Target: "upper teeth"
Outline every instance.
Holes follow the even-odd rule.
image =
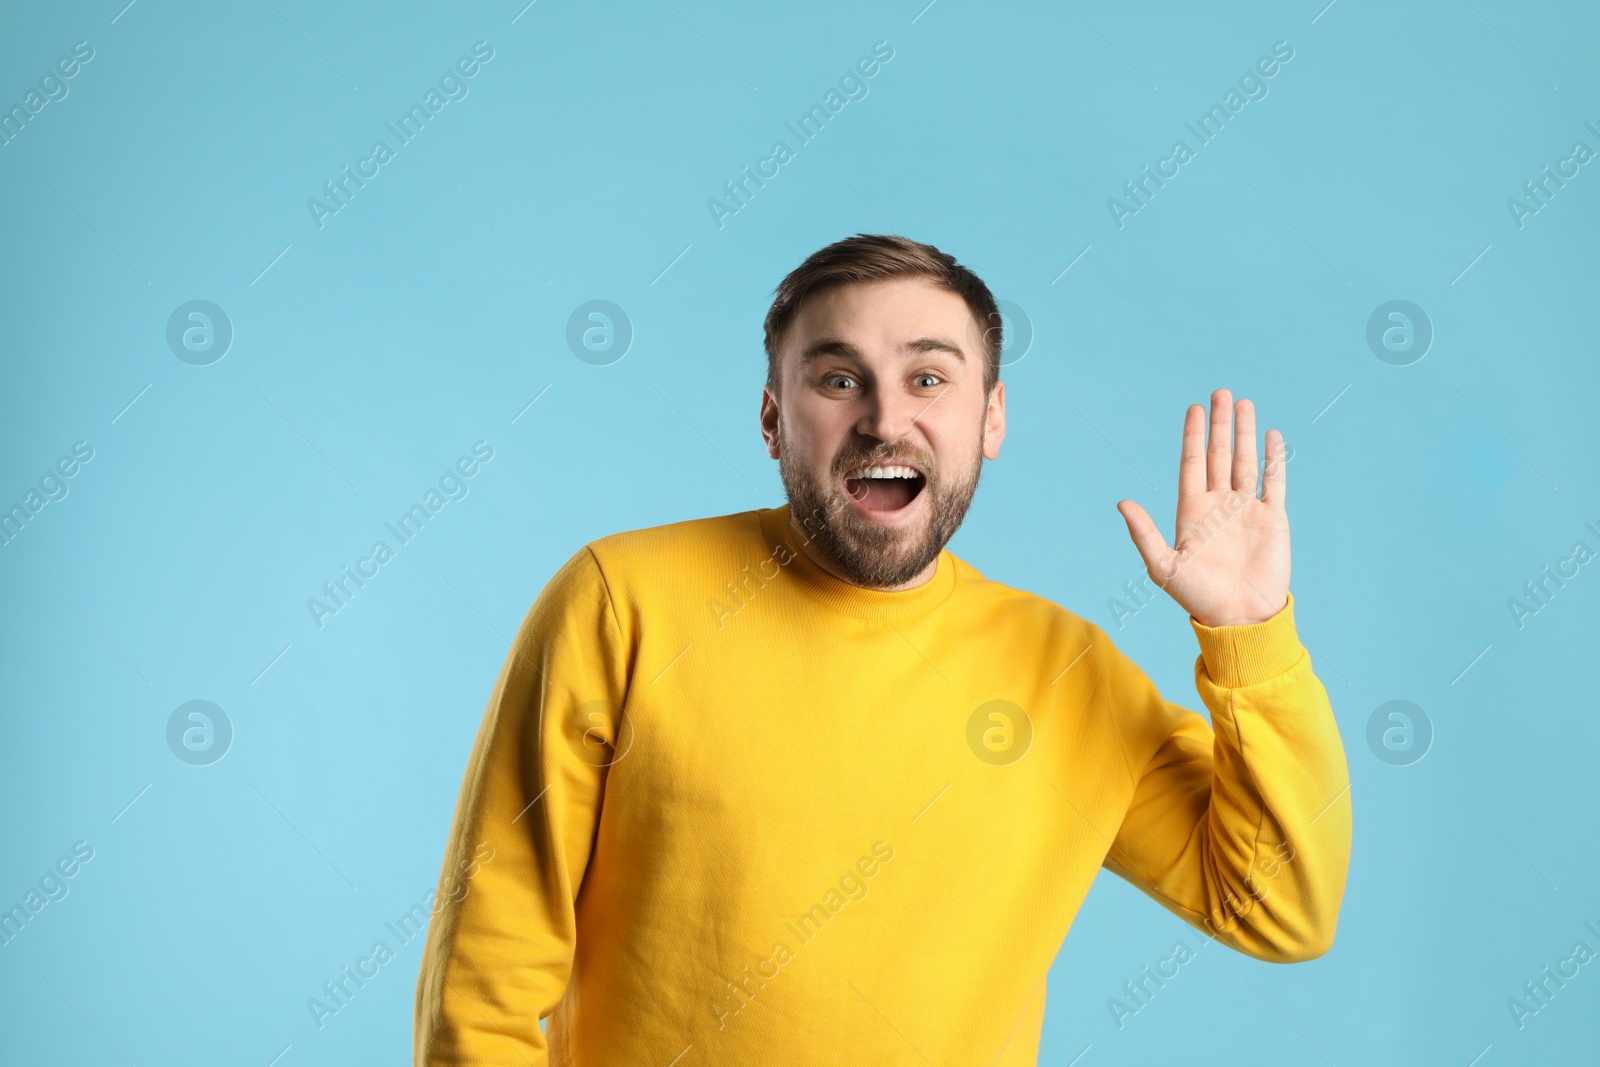
[[[918,472],[913,468],[906,466],[874,466],[856,471],[851,477],[866,479],[904,478],[909,479],[919,477]]]

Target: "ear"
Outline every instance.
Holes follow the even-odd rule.
[[[997,381],[990,394],[987,402],[984,425],[983,455],[990,460],[997,460],[1006,429],[1005,402],[1005,383]]]
[[[769,458],[779,459],[778,429],[779,411],[777,402],[770,389],[764,386],[762,392],[762,396],[759,420],[762,434]]]

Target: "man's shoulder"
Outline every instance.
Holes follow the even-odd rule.
[[[709,578],[718,587],[724,579],[737,577],[741,566],[760,561],[766,543],[760,522],[764,509],[753,510],[689,519],[617,532],[590,540],[578,552],[591,554],[615,594],[623,586],[645,585],[671,587],[687,583],[700,588]]]
[[[589,541],[585,545],[603,562],[623,563],[636,558],[691,556],[729,549],[736,551],[762,539],[759,517],[763,509],[752,510],[683,520],[613,533]]]
[[[969,562],[952,554],[956,569],[956,586],[970,598],[969,602],[983,605],[999,621],[1034,634],[1043,633],[1053,636],[1076,634],[1089,641],[1103,635],[1099,627],[1061,604],[1043,595],[987,577]]]

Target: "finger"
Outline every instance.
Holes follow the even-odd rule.
[[[1229,488],[1231,484],[1231,472],[1233,445],[1232,436],[1232,397],[1227,389],[1218,389],[1211,396],[1210,430],[1207,457],[1207,490],[1216,490]]]
[[[1173,553],[1154,522],[1140,505],[1130,500],[1122,500],[1117,506],[1128,527],[1129,534],[1141,556],[1150,575],[1160,584],[1164,576],[1170,576],[1168,562]]]
[[[1252,402],[1246,399],[1240,399],[1235,406],[1235,427],[1232,475],[1232,487],[1254,498],[1257,486],[1257,460],[1255,411]]]
[[[1275,429],[1269,429],[1266,435],[1266,445],[1268,458],[1264,472],[1261,501],[1279,507],[1284,506],[1286,495],[1286,447],[1282,434]]]
[[[1179,481],[1179,498],[1205,493],[1205,409],[1200,405],[1192,403],[1186,411],[1182,441]]]

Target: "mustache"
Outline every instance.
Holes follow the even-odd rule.
[[[901,449],[875,449],[865,452],[841,455],[836,459],[834,474],[841,475],[858,466],[867,465],[912,465],[922,472],[930,482],[936,477],[937,467],[931,456],[925,456],[914,451],[907,452]]]

